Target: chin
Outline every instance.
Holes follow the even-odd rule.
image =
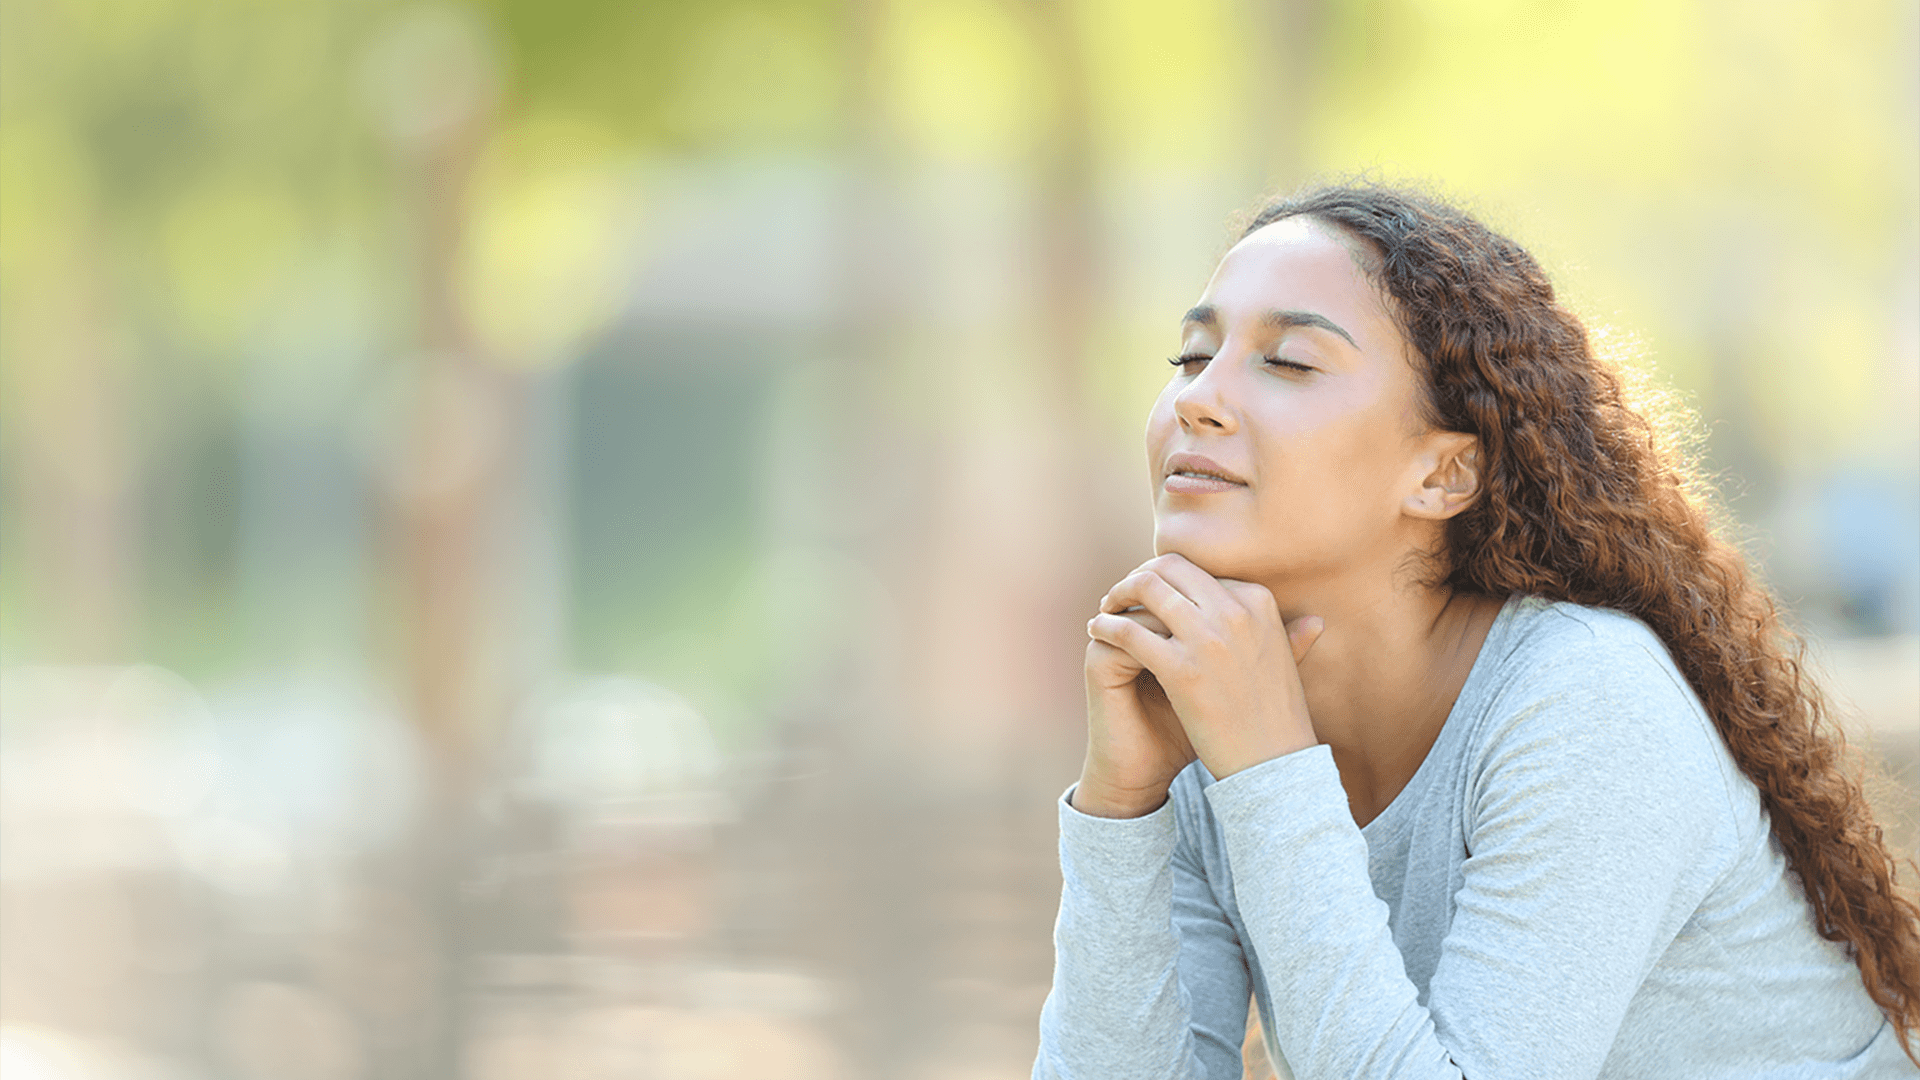
[[[1156,528],[1154,540],[1155,555],[1178,554],[1215,577],[1249,581],[1254,576],[1257,561],[1242,543],[1237,543],[1227,538],[1196,535],[1186,530]]]

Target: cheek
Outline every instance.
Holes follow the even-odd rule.
[[[1154,457],[1158,448],[1172,433],[1177,424],[1173,408],[1173,396],[1170,388],[1159,395],[1149,413],[1146,426],[1145,441],[1150,457]]]
[[[1263,515],[1299,516],[1302,512],[1346,515],[1357,512],[1373,515],[1397,480],[1404,465],[1399,458],[1400,442],[1379,417],[1365,410],[1302,409],[1285,416],[1269,416],[1257,439],[1256,452],[1266,492],[1279,498],[1263,501]]]

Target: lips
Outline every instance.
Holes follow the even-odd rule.
[[[1163,464],[1163,480],[1170,480],[1177,477],[1186,477],[1201,483],[1213,483],[1235,486],[1246,486],[1247,481],[1211,459],[1201,455],[1185,452],[1179,452],[1169,456]]]

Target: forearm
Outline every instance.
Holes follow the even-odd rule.
[[[1367,847],[1349,813],[1330,759],[1324,751],[1305,751],[1209,787],[1208,799],[1223,826],[1239,910],[1254,950],[1260,955],[1274,1014],[1274,1034],[1298,1080],[1329,1078],[1459,1080],[1462,1074],[1438,1039],[1430,1013],[1420,1002],[1389,929],[1385,905],[1374,894],[1367,873]]]
[[[1170,804],[1131,820],[1093,820],[1075,808],[1077,804],[1061,807],[1062,902],[1055,932],[1056,961],[1053,987],[1041,1014],[1041,1047],[1034,1070],[1035,1080],[1180,1080],[1195,1076],[1188,1006],[1178,975],[1180,943],[1172,918],[1172,855],[1177,833]]]

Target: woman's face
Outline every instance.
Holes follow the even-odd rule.
[[[1146,442],[1155,497],[1156,553],[1180,553],[1214,575],[1282,587],[1331,578],[1374,560],[1395,564],[1433,523],[1405,516],[1403,506],[1432,468],[1410,348],[1378,293],[1332,227],[1299,216],[1273,223],[1244,238],[1226,256],[1182,326],[1181,362],[1150,414]]]

